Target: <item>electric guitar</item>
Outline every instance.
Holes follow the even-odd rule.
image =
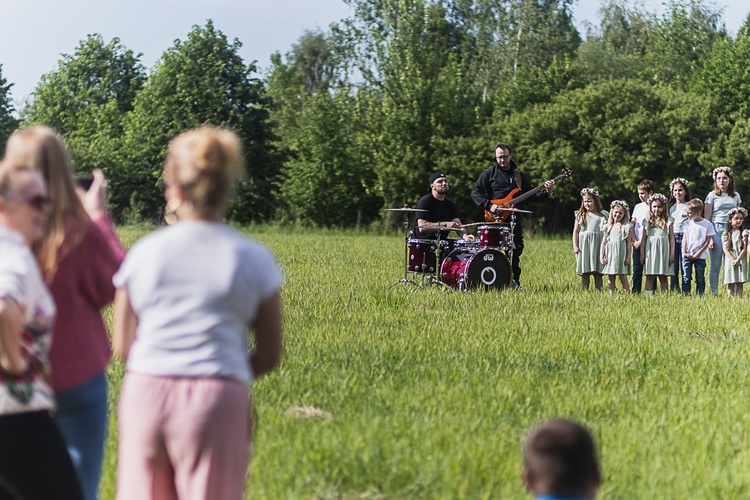
[[[516,205],[544,189],[544,184],[543,184],[521,195],[521,191],[519,187],[513,188],[507,196],[501,199],[494,199],[490,201],[494,204],[506,208],[512,208]],[[486,222],[502,222],[507,220],[513,211],[502,211],[497,215],[492,213],[488,210],[484,210]],[[551,181],[556,182],[573,175],[572,170],[565,168],[563,172]]]

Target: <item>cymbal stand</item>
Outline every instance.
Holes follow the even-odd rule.
[[[423,289],[431,285],[435,285],[441,287],[448,287],[448,285],[441,280],[442,257],[443,249],[443,245],[441,245],[441,233],[438,229],[437,234],[437,240],[435,240],[435,259],[436,263],[434,273],[433,275],[428,276],[422,286]]]
[[[401,283],[405,284],[410,284],[418,286],[417,282],[408,278],[409,256],[409,213],[405,211],[404,216],[404,220],[403,224],[405,228],[404,247],[404,277],[395,283],[389,286],[388,289]]]
[[[513,254],[515,247],[515,234],[516,218],[516,214],[512,211],[510,219],[510,225],[511,243],[507,252],[507,256],[510,264],[511,264],[511,277],[514,282],[516,277],[512,276],[513,272],[513,265],[512,267],[513,259]]]

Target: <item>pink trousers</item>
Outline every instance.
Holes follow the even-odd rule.
[[[218,500],[238,500],[243,498],[248,465],[251,434],[250,400],[247,386],[235,380],[218,378],[160,377],[127,372],[123,381],[118,408],[119,436],[117,498],[121,500],[143,499]]]

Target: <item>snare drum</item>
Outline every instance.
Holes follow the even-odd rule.
[[[509,261],[505,254],[494,248],[468,250],[464,249],[457,249],[450,253],[443,261],[441,265],[441,279],[445,284],[463,291],[477,288],[492,289],[502,289],[510,286],[512,279],[512,273]]]
[[[504,251],[507,251],[513,248],[513,235],[508,227],[494,225],[490,226],[484,225],[478,227],[479,241],[479,246],[483,248],[498,248]]]
[[[455,240],[455,242],[453,246],[453,249],[472,249],[476,247],[477,247],[478,243],[477,241],[472,241],[460,239],[461,240]]]

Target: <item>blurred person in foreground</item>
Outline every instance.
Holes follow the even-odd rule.
[[[282,347],[280,286],[283,277],[270,251],[232,230],[223,222],[226,204],[243,165],[239,138],[228,130],[204,127],[184,133],[171,141],[164,167],[165,195],[168,213],[176,215],[177,223],[146,236],[133,246],[114,279],[116,285],[114,351],[128,363],[119,401],[119,452],[117,497],[122,500],[161,498],[200,499],[244,499],[252,426],[248,384],[278,366]],[[254,350],[248,352],[248,330],[252,331]]]
[[[594,441],[587,429],[575,422],[561,419],[546,421],[531,432],[524,445],[524,467],[522,478],[527,491],[538,500],[593,500],[601,482],[600,467],[597,459]]]
[[[39,173],[28,167],[0,162],[0,498],[35,500],[83,498],[76,474],[62,436],[48,413],[56,407],[49,382],[49,366],[47,355],[51,342],[55,305],[43,279],[30,247],[42,241],[49,212],[49,199],[45,182]]]
[[[107,383],[105,371],[111,357],[110,342],[101,310],[113,302],[115,290],[111,280],[126,254],[105,211],[106,181],[101,170],[95,170],[92,185],[86,193],[76,186],[67,151],[61,138],[49,127],[36,126],[16,132],[9,138],[6,149],[6,160],[27,164],[41,173],[49,189],[50,203],[49,222],[43,239],[34,245],[34,251],[58,310],[54,325],[54,340],[49,354],[53,387],[57,409],[53,417],[65,440],[87,500],[96,500],[100,479],[107,428]]]

